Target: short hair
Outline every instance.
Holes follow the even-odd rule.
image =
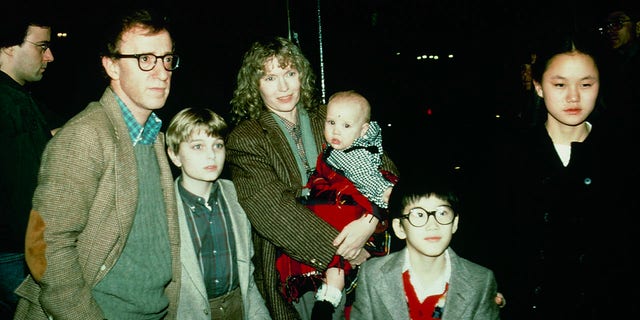
[[[298,46],[288,39],[280,37],[276,37],[271,39],[255,41],[243,57],[242,65],[237,75],[237,85],[233,93],[233,97],[230,102],[231,106],[231,121],[236,124],[245,119],[257,119],[266,107],[262,99],[259,89],[260,81],[265,73],[265,63],[276,57],[282,68],[290,65],[298,69],[301,85],[299,106],[308,111],[314,111],[320,106],[315,83],[316,78],[311,65]]]
[[[0,20],[0,48],[6,48],[22,44],[27,36],[27,32],[30,26],[34,26],[51,29],[52,25],[52,18],[49,16],[54,14],[43,9],[38,6],[31,7],[31,6],[24,5],[20,6],[14,7],[3,15],[3,16]]]
[[[115,22],[105,26],[104,41],[104,46],[102,49],[101,56],[112,57],[119,53],[119,47],[123,34],[136,27],[141,27],[147,30],[149,34],[155,34],[167,30],[171,35],[171,24],[169,18],[160,11],[154,9],[133,7],[126,10],[122,11]],[[175,43],[172,43],[173,47],[175,47]]]
[[[331,95],[328,100],[328,104],[335,100],[340,99],[344,101],[348,101],[354,103],[364,106],[365,110],[365,122],[369,122],[371,118],[371,108],[370,104],[366,98],[361,94],[353,90],[348,90],[344,91],[339,91]]]
[[[393,219],[402,217],[404,209],[408,206],[424,198],[433,196],[449,203],[454,212],[458,215],[461,208],[461,202],[458,193],[455,178],[452,174],[438,173],[429,173],[425,172],[413,172],[410,174],[406,174],[399,178],[391,193],[388,206],[390,219]]]
[[[185,108],[180,111],[171,119],[166,132],[166,144],[173,152],[178,153],[180,143],[185,142],[190,140],[192,134],[200,130],[204,131],[209,137],[219,137],[225,140],[228,132],[228,125],[222,117],[208,108]]]

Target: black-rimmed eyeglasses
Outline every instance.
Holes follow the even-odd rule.
[[[158,58],[162,60],[163,67],[168,71],[173,71],[179,67],[179,56],[175,54],[168,54],[161,56],[157,56],[153,54],[149,53],[143,54],[120,54],[118,53],[114,55],[114,58],[120,59],[125,58],[133,58],[137,59],[139,68],[143,71],[150,71],[154,68],[157,63]]]
[[[44,53],[48,50],[46,49],[50,49],[50,43],[48,42],[44,42],[38,43],[30,41],[25,39],[24,41],[40,48],[42,53]]]
[[[630,22],[632,21],[629,19],[620,19],[618,20],[609,21],[605,24],[605,28],[611,30],[617,31],[621,29],[625,23]]]
[[[419,207],[413,208],[409,210],[409,213],[400,217],[402,219],[407,219],[412,226],[417,227],[421,227],[427,224],[429,216],[433,215],[436,221],[441,225],[447,225],[453,222],[456,215],[451,207],[447,206],[441,206],[432,211],[428,211],[423,208]]]

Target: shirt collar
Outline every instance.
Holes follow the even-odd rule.
[[[198,206],[205,206],[205,200],[201,197],[192,193],[183,187],[179,180],[178,185],[178,189],[181,197],[184,203],[191,208],[192,212],[196,213],[200,211],[194,209]],[[212,185],[208,202],[209,206],[212,206],[217,198],[218,194],[218,183],[214,182]],[[182,177],[179,178],[181,181]]]
[[[134,146],[139,143],[145,145],[150,145],[154,143],[162,125],[161,119],[153,112],[151,114],[144,125],[143,127],[138,123],[133,115],[124,102],[116,95],[115,96],[123,115],[124,120],[128,129],[130,137]]]

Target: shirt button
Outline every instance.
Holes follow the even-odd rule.
[[[106,265],[102,265],[100,268],[101,271],[107,270],[105,269],[107,268]]]

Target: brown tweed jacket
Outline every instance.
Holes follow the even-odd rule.
[[[20,297],[15,319],[47,319],[47,314],[56,319],[102,319],[102,312],[92,296],[91,290],[113,267],[124,247],[136,213],[138,192],[137,169],[134,151],[128,131],[113,91],[108,87],[99,102],[92,102],[81,112],[66,123],[50,142],[44,152],[27,233],[26,254],[31,273],[17,290]],[[154,144],[161,173],[161,179],[168,222],[168,229],[172,258],[173,279],[165,290],[170,302],[168,319],[175,319],[180,281],[179,228],[172,174],[165,152],[164,137],[161,132]]]
[[[297,319],[298,315],[293,307],[282,298],[278,290],[278,276],[275,266],[277,248],[281,249],[293,258],[323,271],[334,255],[337,249],[331,244],[338,232],[307,208],[296,200],[302,188],[300,175],[294,155],[285,136],[269,112],[263,112],[259,119],[242,121],[231,131],[227,143],[227,163],[230,167],[232,178],[237,188],[239,201],[247,213],[254,230],[253,238],[255,251],[254,262],[256,268],[254,276],[259,289],[264,297],[273,319]],[[320,153],[323,141],[323,128],[326,111],[326,107],[321,107],[318,113],[309,115],[318,153]],[[397,174],[397,169],[390,159],[384,154],[383,159],[383,168]]]

